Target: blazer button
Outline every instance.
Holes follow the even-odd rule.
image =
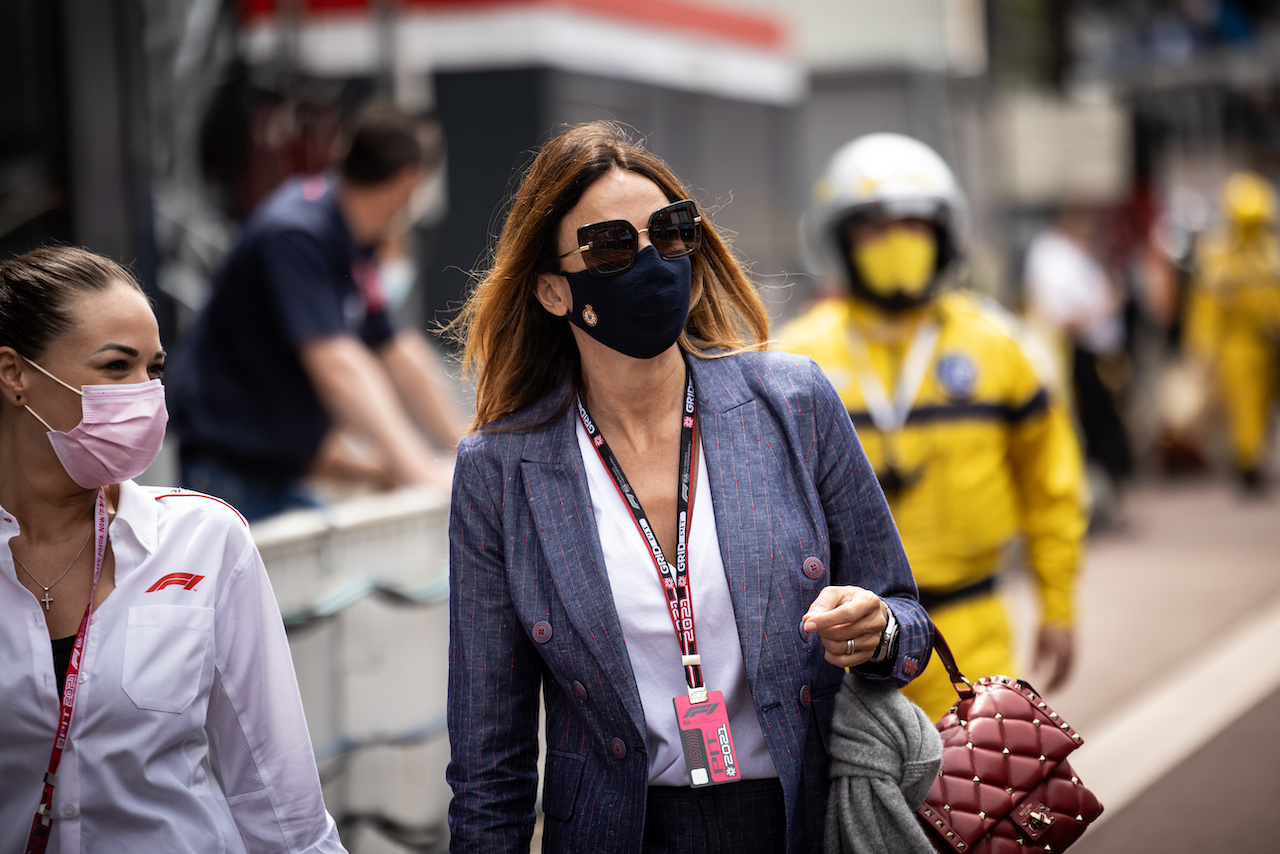
[[[575,680],[572,684],[572,689],[575,697],[582,701],[586,702],[588,695],[586,690],[581,682]]]
[[[616,759],[624,759],[627,754],[627,747],[621,738],[614,737],[611,742],[611,750]]]
[[[816,557],[809,557],[804,561],[803,570],[806,576],[812,579],[816,579],[821,577],[826,570],[821,560]]]
[[[809,708],[811,705],[811,697],[810,688],[808,685],[804,685],[800,690],[799,695],[799,703],[802,708]]]
[[[548,621],[538,621],[533,627],[532,634],[534,639],[539,643],[545,644],[552,638],[552,628]]]
[[[811,639],[811,633],[805,630],[804,626],[806,621],[803,617],[799,624],[798,630],[801,638],[804,643],[809,643]]]

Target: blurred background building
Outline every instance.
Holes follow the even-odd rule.
[[[717,212],[764,283],[806,286],[793,227],[821,163],[839,144],[860,133],[890,129],[922,138],[954,163],[973,199],[977,237],[974,263],[978,284],[1010,300],[1016,295],[1019,254],[1042,219],[1063,203],[1089,204],[1121,225],[1112,234],[1117,262],[1144,240],[1152,223],[1169,216],[1161,247],[1177,252],[1180,230],[1202,228],[1225,173],[1244,164],[1271,173],[1279,167],[1277,16],[1263,0],[1008,0],[909,0],[889,5],[866,0],[711,0],[638,4],[606,0],[6,0],[0,12],[15,49],[6,53],[0,88],[0,249],[11,252],[52,239],[81,243],[133,263],[169,304],[170,339],[202,297],[204,280],[237,220],[287,175],[326,167],[342,120],[371,96],[439,114],[449,143],[449,174],[420,230],[422,291],[417,320],[434,318],[458,298],[501,222],[501,202],[532,148],[565,123],[606,116],[634,125]]]
[[[1162,372],[1176,358],[1181,303],[1193,265],[1195,238],[1218,218],[1217,190],[1230,172],[1245,168],[1280,179],[1280,7],[1264,0],[695,0],[2,0],[0,22],[8,46],[0,55],[0,257],[52,242],[81,244],[132,266],[156,301],[166,344],[175,347],[208,293],[209,279],[245,214],[287,176],[329,167],[344,119],[373,97],[438,116],[447,141],[447,166],[413,232],[418,283],[401,310],[407,320],[431,332],[450,317],[501,227],[504,201],[536,147],[565,124],[606,117],[629,123],[685,179],[751,265],[778,322],[792,317],[821,286],[805,273],[796,226],[821,165],[838,146],[863,132],[898,131],[923,139],[950,161],[968,191],[973,213],[972,284],[1019,309],[1024,253],[1033,236],[1065,209],[1085,210],[1100,224],[1097,254],[1122,288],[1129,334],[1126,355],[1106,378],[1130,416],[1137,455],[1149,469],[1160,463]],[[398,818],[359,792],[384,778],[352,759],[365,747],[387,764],[387,745],[438,738],[428,752],[438,771],[443,680],[422,687],[419,710],[411,714],[377,692],[370,673],[394,680],[409,666],[375,645],[391,629],[371,611],[344,627],[330,618],[361,597],[439,609],[439,577],[399,575],[352,586],[328,550],[342,531],[344,554],[358,555],[368,509],[337,520],[263,529],[264,553],[282,567],[278,592],[297,632],[318,621],[331,628],[298,635],[303,687],[335,814],[429,850],[440,842],[441,808],[422,815],[409,796]],[[397,786],[425,785],[437,801],[448,794],[405,763]],[[444,506],[401,512],[442,526]],[[416,536],[379,520],[377,537]],[[370,648],[343,646],[362,637]]]

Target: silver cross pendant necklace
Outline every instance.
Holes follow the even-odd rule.
[[[49,611],[53,600],[50,594],[51,588],[64,578],[82,555],[93,532],[92,527],[81,548],[75,557],[61,575],[48,586],[43,585],[25,565],[16,554],[11,552],[15,561],[32,579],[36,584],[44,590],[44,597],[39,599],[44,605],[47,612]]]

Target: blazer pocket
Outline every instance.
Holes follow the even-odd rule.
[[[214,609],[177,605],[132,606],[129,611],[123,663],[122,687],[139,709],[173,713],[182,713],[199,694],[206,659],[213,633]]]
[[[578,791],[585,766],[585,759],[582,755],[549,749],[547,753],[545,772],[546,779],[543,794],[543,812],[547,815],[563,821],[573,818]]]

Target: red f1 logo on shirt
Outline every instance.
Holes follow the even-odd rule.
[[[187,590],[193,590],[200,581],[203,580],[204,576],[187,573],[171,573],[161,578],[150,587],[146,592],[155,592],[168,586],[177,585],[181,586]]]

